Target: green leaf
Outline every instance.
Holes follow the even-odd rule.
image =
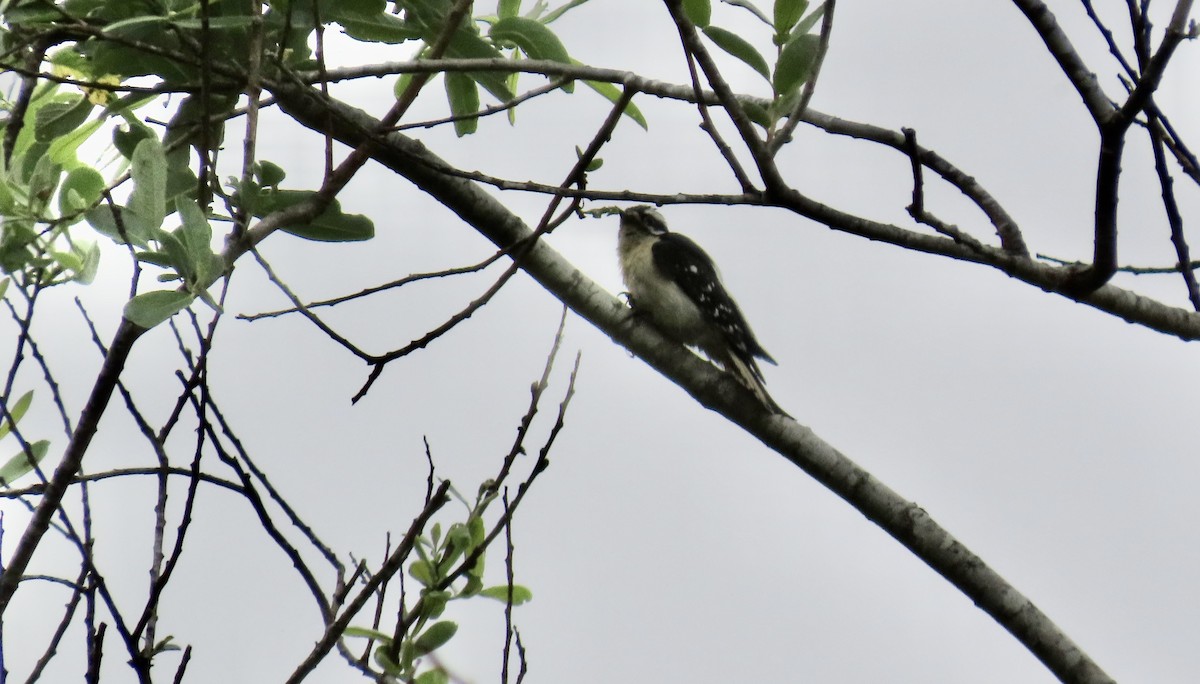
[[[473,546],[478,546],[484,543],[486,539],[486,527],[482,518],[477,515],[472,515],[468,521],[468,528],[471,534],[472,542]]]
[[[539,19],[542,23],[547,24],[552,23],[570,10],[583,4],[589,0],[571,0],[571,1],[550,12]],[[543,2],[537,5],[544,6]]]
[[[186,147],[180,147],[167,152],[167,175],[165,193],[168,204],[182,195],[195,199],[197,186],[197,177],[190,167],[190,150]]]
[[[709,26],[711,19],[711,0],[683,0],[683,9],[685,14],[692,23],[701,28]]]
[[[471,552],[474,548],[474,539],[472,534],[467,525],[460,523],[455,523],[450,528],[447,534],[447,543],[457,552],[462,553]]]
[[[443,613],[447,603],[451,598],[451,593],[444,591],[429,591],[423,594],[424,604],[423,616],[431,619],[435,619]]]
[[[571,60],[564,45],[556,35],[543,22],[521,17],[510,17],[496,22],[491,28],[489,36],[500,44],[511,43],[515,45],[530,58],[550,60],[570,64]],[[573,92],[573,83],[566,83],[563,87],[564,92]]]
[[[127,36],[134,31],[159,24],[163,24],[167,23],[167,18],[162,16],[148,15],[142,15],[111,23],[104,27],[102,33],[109,36],[123,35]]]
[[[152,130],[147,126],[136,120],[125,125],[114,128],[113,133],[113,144],[122,155],[128,159],[132,159],[136,147],[143,141],[154,136]]]
[[[33,471],[35,464],[39,463],[47,455],[50,444],[49,440],[40,440],[29,444],[29,451],[22,450],[9,459],[0,470],[0,485],[8,486],[24,475]]]
[[[0,269],[9,272],[21,270],[33,259],[34,255],[30,248],[30,244],[36,240],[38,235],[30,221],[8,219],[4,225],[0,235]]]
[[[448,642],[457,632],[457,624],[451,621],[442,621],[434,624],[414,640],[413,645],[414,655],[418,657],[428,654]]]
[[[76,249],[82,259],[82,264],[81,268],[77,270],[74,276],[74,281],[83,284],[89,284],[93,281],[98,270],[100,255],[100,251],[99,246],[95,243],[91,243],[85,247]]]
[[[83,261],[80,256],[70,252],[64,252],[57,250],[51,250],[48,254],[53,261],[65,272],[71,274],[79,272],[83,267]]]
[[[359,11],[355,9],[341,8],[332,17],[343,29],[347,35],[361,41],[394,44],[422,38],[424,34],[420,27],[409,23],[384,10],[381,2],[378,12]]]
[[[368,217],[356,214],[343,214],[332,205],[329,209],[308,224],[300,226],[293,226],[282,228],[284,232],[309,240],[327,242],[345,242],[369,240],[374,237],[374,224]]]
[[[480,591],[479,595],[495,599],[502,602],[507,603],[509,587],[502,585],[485,588]],[[519,585],[512,585],[512,606],[520,605],[528,602],[532,600],[532,592],[526,587]]]
[[[455,117],[464,117],[453,122],[456,135],[462,137],[476,132],[479,120],[477,115],[480,108],[480,102],[478,90],[475,80],[462,72],[445,72],[444,77],[444,83],[451,112]]]
[[[204,297],[204,290],[218,278],[224,269],[224,261],[214,253],[211,246],[212,230],[207,218],[193,199],[181,197],[175,203],[182,220],[182,225],[177,233],[184,247],[188,267],[186,271],[192,275],[189,285],[197,295]],[[211,306],[215,303],[205,298]]]
[[[742,61],[752,68],[769,81],[771,77],[768,63],[753,45],[733,32],[716,26],[708,26],[703,29],[704,34],[720,48],[726,52]]]
[[[255,19],[247,14],[238,16],[211,16],[208,20],[209,29],[214,31],[221,30],[247,28],[253,25]],[[203,25],[200,17],[190,19],[173,19],[170,23],[180,28],[190,30],[201,30]]]
[[[128,209],[136,214],[146,222],[147,227],[153,230],[161,227],[166,215],[166,195],[167,161],[162,145],[156,138],[150,137],[139,142],[133,154],[131,174],[134,187],[128,200]]]
[[[445,670],[438,668],[424,672],[415,679],[414,684],[449,684],[449,676]]]
[[[174,149],[182,143],[214,150],[219,148],[225,133],[225,119],[236,107],[237,97],[226,93],[217,93],[206,97],[199,95],[189,95],[182,101],[168,124],[163,137],[163,145]]]
[[[521,0],[499,0],[497,8],[497,14],[500,19],[517,16],[521,5]]]
[[[53,161],[67,169],[77,168],[80,164],[76,158],[75,154],[79,147],[101,128],[105,121],[101,118],[92,121],[54,140],[47,149],[47,154]]]
[[[31,404],[34,392],[30,389],[15,402],[11,406],[7,406],[9,417],[4,420],[0,425],[0,438],[7,436],[11,431],[13,426],[20,421],[27,411]],[[7,286],[7,277],[5,280]]]
[[[621,89],[611,83],[598,81],[585,80],[584,83],[589,87],[614,104],[620,100],[622,94]],[[623,114],[633,120],[641,127],[645,130],[648,130],[648,125],[644,116],[631,100],[626,106]]]
[[[152,328],[168,319],[191,304],[196,297],[192,293],[173,290],[163,290],[140,294],[131,299],[124,307],[124,317],[134,324],[147,329]]]
[[[47,204],[58,185],[62,174],[62,168],[47,154],[38,161],[29,177],[29,192],[31,197],[30,208],[33,214],[39,213]]]
[[[35,139],[40,142],[50,142],[80,127],[88,117],[95,106],[84,97],[79,96],[62,96],[54,101],[47,103],[37,110],[34,123]]]
[[[23,5],[4,10],[3,15],[5,25],[50,23],[62,17],[61,11],[51,6],[36,2],[30,2]]]
[[[258,163],[256,174],[263,187],[276,187],[286,178],[286,173],[283,168],[267,160],[263,160]]]
[[[176,201],[176,208],[180,215],[181,221],[181,236],[189,256],[193,259],[211,254],[212,229],[207,218],[196,202],[188,198],[181,198]]]
[[[603,166],[604,160],[599,157],[593,157],[586,166],[585,171],[590,173],[597,170]],[[576,155],[578,160],[582,159],[584,154],[582,149],[578,146],[575,146]]]
[[[773,24],[760,9],[748,0],[722,0],[727,4],[743,8],[750,12],[756,17],[769,26]]]
[[[0,216],[5,216],[13,214],[17,205],[17,199],[13,193],[14,189],[10,183],[4,177],[3,171],[0,169]]]
[[[357,637],[373,639],[390,644],[392,641],[392,635],[374,629],[350,626],[343,631],[343,636],[348,637]]]
[[[824,3],[801,21],[795,28],[796,35],[808,33],[816,24],[824,14],[826,8]]]
[[[374,238],[374,226],[371,220],[365,216],[356,214],[343,214],[337,200],[331,202],[325,211],[309,223],[282,227],[283,231],[301,238],[317,241],[332,242],[361,241]],[[306,201],[316,194],[311,191],[276,190],[267,192],[257,198],[253,207],[255,216],[261,217],[278,210]]]
[[[93,68],[96,73],[113,75],[124,78],[136,76],[157,75],[172,83],[194,83],[198,78],[198,68],[169,57],[149,54],[137,48],[112,41],[104,41],[95,47],[93,58]]]
[[[151,264],[163,268],[169,269],[174,268],[174,260],[164,252],[148,250],[136,252],[136,257],[138,261]],[[179,280],[178,275],[174,275],[172,278],[166,279],[159,275],[159,281],[164,282],[167,280]]]
[[[459,593],[459,597],[469,597],[477,595],[483,588],[483,584],[481,578],[471,575],[467,577],[467,581]]]
[[[743,108],[750,120],[754,123],[766,129],[770,129],[775,122],[769,110],[755,103],[749,102],[743,102]]]
[[[496,48],[475,33],[465,30],[459,30],[452,38],[447,48],[446,56],[453,58],[468,58],[503,59],[504,57]],[[471,72],[470,76],[486,89],[491,94],[501,101],[506,102],[511,100],[516,96],[508,86],[506,75],[492,72]]]
[[[97,231],[119,244],[126,244],[126,237],[128,242],[140,247],[146,247],[152,234],[147,222],[141,217],[129,211],[123,207],[117,207],[115,215],[113,208],[107,205],[101,205],[90,210],[84,215],[87,222]],[[123,228],[125,234],[124,238],[121,233]]]
[[[81,166],[69,171],[60,189],[59,198],[59,210],[62,215],[73,214],[87,209],[97,203],[102,195],[106,183],[102,175],[93,168],[86,166]]]
[[[492,25],[489,34],[493,41],[512,43],[519,47],[525,54],[534,59],[545,59],[570,64],[570,58],[563,44],[553,31],[541,22],[523,17],[510,17],[499,20]]]
[[[774,26],[778,35],[786,35],[796,23],[807,9],[808,0],[775,0],[774,9]]]
[[[402,676],[404,672],[400,665],[390,658],[387,652],[388,648],[380,644],[374,651],[373,656],[375,661],[387,674],[395,677]]]
[[[409,568],[409,575],[425,586],[432,586],[434,583],[432,565],[428,562],[423,560],[413,561]]]
[[[773,82],[773,87],[777,96],[787,97],[796,92],[803,83],[808,80],[818,51],[819,37],[811,34],[803,34],[797,36],[783,47],[776,64]]]

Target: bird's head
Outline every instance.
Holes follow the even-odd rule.
[[[649,205],[638,205],[620,211],[622,229],[643,233],[647,235],[661,235],[668,232],[666,221],[656,209]]]

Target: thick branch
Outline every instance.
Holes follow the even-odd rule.
[[[1059,26],[1054,15],[1044,3],[1039,0],[1013,0],[1015,5],[1024,13],[1072,85],[1080,95],[1093,119],[1099,126],[1115,111],[1110,100],[1098,84],[1096,75],[1090,70],[1076,50],[1069,39]]]
[[[43,497],[15,549],[8,565],[0,576],[0,616],[4,613],[17,586],[53,516],[80,467],[84,456],[97,430],[100,420],[112,395],[134,342],[146,331],[123,319],[111,343],[91,394],[80,416],[79,423],[53,475],[47,484]]]
[[[1108,682],[1112,680],[1028,600],[915,505],[899,496],[806,428],[789,419],[765,414],[739,385],[702,360],[663,338],[655,329],[636,320],[622,304],[571,265],[544,242],[534,242],[521,261],[522,268],[564,303],[688,392],[702,404],[739,425],[853,505],[956,586],[1020,640],[1061,679],[1068,682]],[[474,183],[438,170],[446,165],[416,141],[394,133],[371,148],[372,157],[427,192],[502,249],[528,237],[532,233],[522,221]],[[374,130],[374,119],[340,103],[324,103],[304,92],[277,92],[282,107],[304,125],[330,133],[348,145],[361,145],[366,131]],[[972,261],[963,247],[945,238],[924,236],[854,218],[852,225],[874,233],[881,228],[897,231],[930,251],[953,252]],[[1014,263],[1014,271],[1029,280],[1055,270],[993,249],[996,257]],[[786,206],[834,219],[833,210],[814,205],[797,194],[788,196]],[[1200,336],[1200,315],[1193,320],[1194,332]],[[332,131],[323,129],[332,121]]]
[[[1072,286],[1086,293],[1107,282],[1118,269],[1117,240],[1119,185],[1125,137],[1136,116],[1151,104],[1151,96],[1159,86],[1167,65],[1176,47],[1186,36],[1183,25],[1191,4],[1190,0],[1181,0],[1176,8],[1176,12],[1157,52],[1147,60],[1142,60],[1142,71],[1135,86],[1122,106],[1097,121],[1100,133],[1100,148],[1097,170],[1095,197],[1094,251],[1092,264],[1076,278]]]

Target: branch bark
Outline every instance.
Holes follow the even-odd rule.
[[[907,501],[805,427],[788,418],[768,415],[732,380],[701,359],[663,338],[654,328],[635,319],[621,303],[541,241],[537,242],[522,256],[521,267],[562,302],[685,390],[704,406],[726,417],[829,488],[865,515],[959,589],[1010,632],[1064,682],[1093,683],[1113,681],[1039,609],[913,503]],[[370,156],[428,193],[503,250],[533,233],[518,217],[474,183],[443,171],[448,165],[416,141],[397,133],[374,138]],[[340,103],[322,100],[312,92],[289,90],[276,93],[284,110],[303,124],[355,147],[369,140],[377,122],[367,114]],[[931,249],[961,253],[966,249],[947,239],[923,236]],[[1043,273],[1037,264],[994,250],[1002,258],[1021,263],[1024,275],[1031,279]],[[830,212],[829,208],[816,209],[797,193],[785,198],[812,213]],[[1200,335],[1200,317],[1196,318],[1197,331]]]

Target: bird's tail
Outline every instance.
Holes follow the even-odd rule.
[[[790,417],[773,399],[767,391],[761,373],[752,360],[748,362],[730,353],[725,360],[724,364],[727,370],[767,408],[774,413],[785,416]]]

